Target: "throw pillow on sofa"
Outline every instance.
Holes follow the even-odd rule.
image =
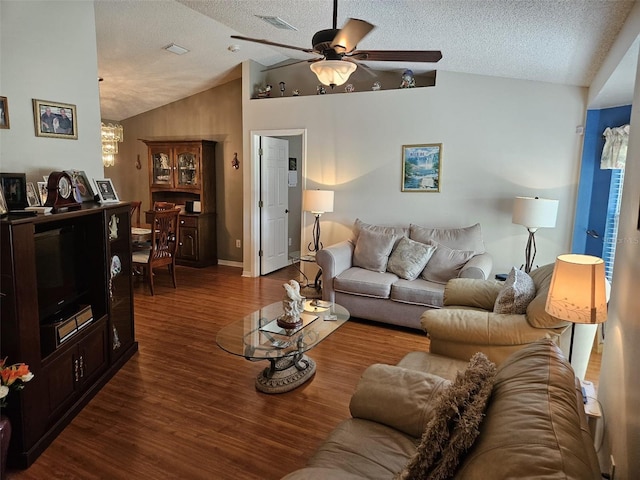
[[[446,246],[453,249],[469,251],[473,251],[478,254],[486,252],[482,236],[481,225],[478,223],[469,227],[457,228],[429,228],[411,224],[410,229],[409,238],[422,243],[426,243],[435,242]]]
[[[415,280],[421,273],[436,249],[435,245],[426,244],[411,240],[406,237],[402,237],[389,258],[387,266],[387,270],[406,280]]]
[[[353,265],[359,267],[378,272],[385,272],[387,268],[387,262],[396,241],[397,235],[391,235],[368,230],[361,230],[358,236],[353,256]]]
[[[437,398],[452,382],[434,374],[385,364],[373,364],[366,369],[357,385],[356,390],[351,399],[349,407],[352,417],[369,420],[389,426],[419,439],[433,416],[433,410]]]
[[[396,480],[442,480],[452,478],[463,456],[473,444],[479,433],[479,428],[491,393],[496,372],[496,367],[483,353],[478,352],[471,359],[468,367],[464,372],[458,373],[456,379],[442,394],[434,406],[433,417],[426,428],[416,453],[410,460],[405,468],[396,476]]]
[[[456,250],[441,244],[437,244],[435,251],[429,260],[422,272],[421,277],[426,280],[436,283],[445,284],[450,280],[458,276],[462,267],[477,253],[473,251]]]
[[[514,267],[508,275],[504,285],[500,291],[494,305],[493,313],[506,314],[522,314],[526,313],[529,303],[533,300],[536,295],[536,288],[533,279],[525,272]]]
[[[402,237],[409,237],[409,227],[391,226],[383,226],[370,224],[363,222],[358,218],[354,221],[352,243],[356,244],[360,233],[362,230],[366,230],[390,235],[396,235],[396,240],[393,248],[395,248]]]

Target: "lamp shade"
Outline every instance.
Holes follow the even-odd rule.
[[[541,228],[553,228],[556,224],[558,206],[559,200],[543,199],[536,197],[516,197],[513,206],[512,223],[522,225],[532,229]]]
[[[314,72],[321,83],[328,86],[337,86],[342,85],[347,82],[350,76],[357,68],[356,64],[348,61],[340,60],[321,60],[311,64],[310,69]]]
[[[312,212],[313,213],[320,213],[333,212],[334,198],[334,191],[326,190],[304,190],[303,195],[303,210]]]
[[[545,309],[552,316],[575,323],[595,324],[605,322],[607,318],[607,290],[605,276],[605,265],[602,259],[594,256],[574,254],[557,256]]]

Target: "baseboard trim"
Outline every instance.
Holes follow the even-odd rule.
[[[218,265],[222,265],[227,266],[243,268],[243,263],[241,262],[231,261],[218,259]]]

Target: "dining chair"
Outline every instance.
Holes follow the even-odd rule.
[[[154,275],[153,270],[158,267],[167,266],[171,275],[174,288],[177,288],[175,270],[175,258],[178,241],[178,220],[180,209],[175,209],[168,210],[152,210],[151,233],[151,248],[147,251],[134,251],[132,254],[132,262],[134,266],[142,269],[148,280],[151,295],[154,295]]]
[[[131,226],[140,227],[141,211],[141,207],[142,201],[132,201],[130,208],[131,222]]]
[[[153,210],[157,211],[170,210],[175,208],[175,203],[160,201],[156,201],[153,206]]]

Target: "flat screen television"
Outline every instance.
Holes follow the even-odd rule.
[[[82,264],[84,243],[82,237],[82,231],[76,226],[70,225],[38,232],[34,234],[35,246],[39,314],[41,323],[53,323],[65,319],[68,315],[72,315],[87,291],[85,277]]]

